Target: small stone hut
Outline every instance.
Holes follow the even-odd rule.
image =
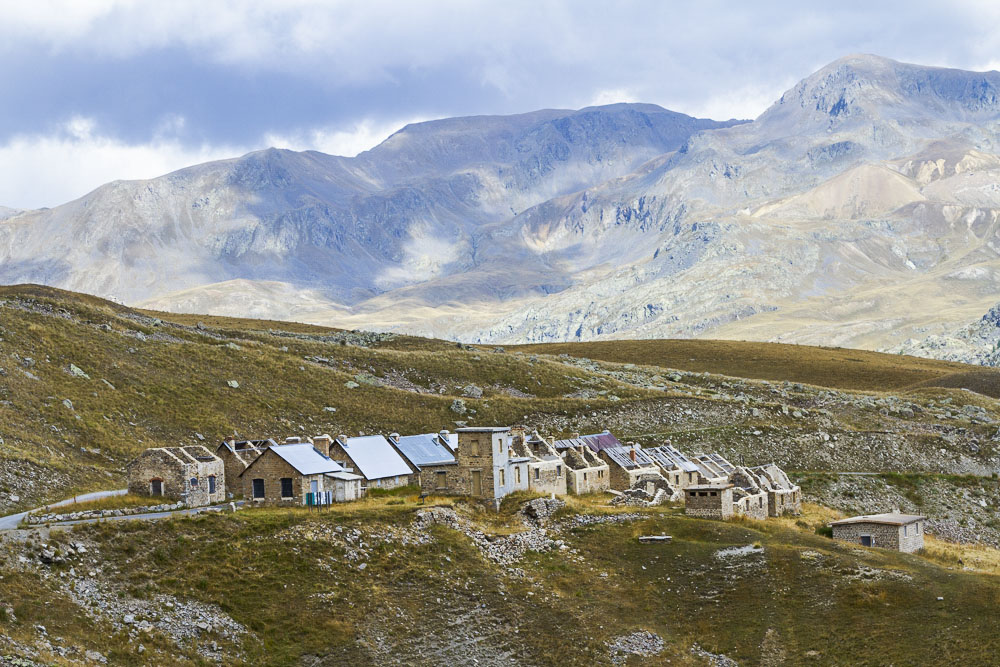
[[[161,497],[182,502],[189,506],[201,506],[225,501],[225,470],[223,461],[203,445],[192,446],[153,448],[148,449],[127,465],[128,492],[138,495]]]
[[[734,514],[733,491],[734,486],[729,483],[713,483],[688,486],[684,491],[685,503],[685,514],[691,516],[715,519],[730,519]]]
[[[856,516],[832,522],[833,535],[834,539],[851,542],[868,547],[879,547],[909,553],[921,549],[924,545],[924,528],[927,517],[920,515],[909,515],[893,512],[880,514]]]

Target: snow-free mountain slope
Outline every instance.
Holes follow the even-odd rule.
[[[191,168],[146,182],[114,183],[54,210],[18,214],[0,223],[0,280],[46,282],[163,309],[283,317],[355,328],[380,328],[468,340],[515,342],[706,336],[881,347],[970,323],[995,304],[1000,285],[997,228],[1000,211],[1000,75],[912,65],[860,54],[837,60],[796,84],[752,123],[703,121],[648,105],[616,105],[571,111],[545,110],[516,116],[459,118],[410,125],[355,159],[272,150]]]

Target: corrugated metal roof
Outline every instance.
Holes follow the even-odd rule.
[[[369,480],[411,474],[411,469],[399,454],[382,435],[348,437],[346,442],[338,440],[362,474]]]
[[[643,449],[635,448],[635,461],[632,460],[631,455],[632,448],[628,447],[608,447],[603,450],[614,462],[623,468],[628,469],[633,469],[638,467],[655,465],[653,461],[645,454]]]
[[[589,446],[586,442],[579,438],[571,438],[567,439],[557,440],[553,442],[553,446],[558,450],[573,448],[575,449],[581,446]]]
[[[293,467],[301,474],[308,475],[320,474],[343,471],[342,467],[334,461],[317,450],[309,443],[276,445],[269,448]]]
[[[585,435],[581,435],[580,438],[582,440],[596,452],[598,452],[604,449],[624,446],[617,438],[608,431],[601,432],[603,433]]]
[[[418,466],[447,464],[456,462],[454,454],[448,447],[442,444],[437,433],[401,436],[396,443],[398,448],[411,463]]]

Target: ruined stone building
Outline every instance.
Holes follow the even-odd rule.
[[[768,517],[769,502],[767,493],[761,484],[762,480],[758,475],[745,467],[737,466],[728,477],[733,486],[733,514],[755,519],[762,520]]]
[[[688,486],[684,491],[685,507],[685,514],[694,517],[729,520],[734,514],[733,491],[733,485],[727,482],[719,483],[700,484]]]
[[[240,475],[249,465],[269,447],[277,444],[273,439],[236,441],[232,436],[222,442],[216,449],[216,454],[223,462],[225,470],[225,492],[229,498],[241,497],[243,490]]]
[[[320,505],[353,500],[361,496],[361,476],[345,471],[341,466],[314,447],[311,442],[276,445],[269,447],[246,468],[240,476],[245,498],[251,503],[297,505]]]
[[[346,468],[351,468],[364,479],[363,484],[366,489],[376,488],[390,489],[406,486],[412,483],[417,471],[411,467],[395,447],[383,435],[375,435],[351,437],[340,435],[329,445],[329,456]],[[393,438],[399,438],[398,434],[393,434]]]
[[[201,506],[225,501],[225,468],[222,460],[203,445],[180,447],[148,448],[127,466],[128,491],[133,494],[147,496],[159,496],[184,503],[189,506]]]
[[[659,479],[663,478],[659,467],[647,456],[642,448],[636,445],[625,447],[606,447],[598,451],[598,456],[609,466],[610,488],[619,491],[630,489],[641,481]]]
[[[921,515],[907,515],[894,512],[881,514],[856,516],[832,522],[833,535],[834,539],[842,540],[868,547],[879,547],[909,553],[923,548],[926,517]]]
[[[458,429],[457,468],[457,485],[452,488],[454,493],[497,501],[512,492],[528,489],[528,464],[531,458],[519,456],[513,451],[511,429],[507,427],[468,427]]]
[[[559,455],[554,447],[536,432],[528,433],[524,427],[516,427],[511,429],[512,439],[512,449],[517,456],[529,459],[527,468],[528,480],[528,489],[537,493],[563,495],[567,494],[567,469],[563,458]]]
[[[458,461],[455,454],[457,446],[457,436],[446,431],[435,433],[401,436],[394,434],[389,439],[391,443],[415,471],[414,475],[422,491],[429,494],[459,494]],[[455,449],[450,445],[454,439]]]
[[[727,480],[729,475],[735,471],[735,466],[718,453],[713,453],[709,454],[696,454],[693,458],[693,463],[698,467],[702,483],[709,482],[709,483],[720,482]]]
[[[772,517],[781,516],[785,514],[801,514],[801,491],[799,486],[795,485],[790,481],[785,472],[773,463],[763,465],[749,469],[758,476],[761,486],[767,494],[768,500],[768,515]]]
[[[607,491],[610,487],[610,467],[589,447],[581,439],[575,447],[564,447],[559,451],[567,469],[567,492],[574,494],[582,494]]]

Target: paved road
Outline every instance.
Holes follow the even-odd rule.
[[[70,526],[78,524],[84,524],[111,521],[126,520],[155,520],[177,516],[188,515],[193,515],[209,511],[222,511],[218,505],[213,507],[197,507],[171,511],[117,516],[108,516],[100,518],[83,519],[70,521],[51,522],[48,524],[50,528],[56,528]]]
[[[116,490],[110,490],[94,492],[80,495],[44,506],[45,508],[52,507],[60,507],[72,504],[78,502],[85,502],[114,496],[125,495],[128,489],[118,489]],[[9,530],[16,529],[22,520],[28,513],[27,511],[16,514],[0,517],[0,530]]]

